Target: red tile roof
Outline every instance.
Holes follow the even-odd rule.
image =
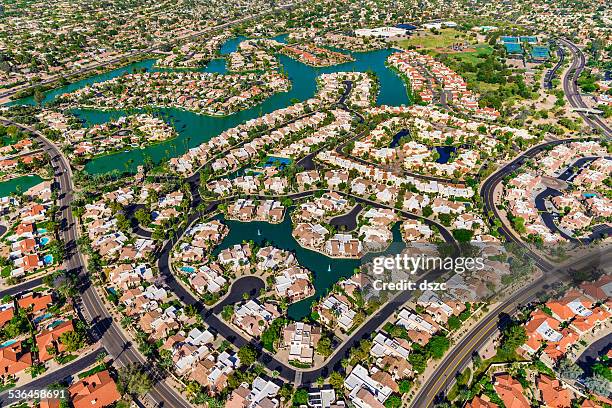
[[[110,376],[109,371],[101,371],[83,379],[70,387],[69,390],[74,408],[100,408],[109,406],[117,401],[121,398],[114,381]]]

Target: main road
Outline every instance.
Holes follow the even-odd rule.
[[[585,65],[585,58],[583,52],[573,43],[567,39],[562,38],[558,40],[567,47],[572,55],[572,63],[570,67],[566,72],[563,78],[563,90],[571,106],[575,108],[586,108],[588,107],[581,97],[577,84],[577,80],[584,69]],[[594,115],[590,115],[584,112],[578,112],[586,123],[594,129],[598,129],[605,137],[612,137],[612,130],[605,120],[600,117]]]
[[[120,367],[135,363],[140,363],[148,367],[149,363],[126,337],[113,319],[91,282],[81,252],[78,247],[78,225],[72,213],[71,206],[73,199],[74,188],[72,180],[72,173],[69,162],[57,146],[35,129],[0,117],[1,123],[14,125],[31,134],[40,142],[44,151],[49,155],[54,172],[54,187],[58,192],[58,206],[61,213],[60,222],[60,228],[66,251],[64,266],[68,272],[77,274],[79,278],[83,314],[91,326],[91,333],[95,340],[100,340],[102,345],[113,358],[115,364]],[[148,396],[156,405],[166,407],[185,407],[190,405],[180,395],[161,378],[155,378],[158,380]],[[156,373],[155,369],[150,368],[152,373]]]
[[[594,252],[590,255],[564,266],[563,270],[559,269],[553,264],[534,252],[523,242],[517,238],[512,230],[503,223],[498,231],[508,242],[512,242],[522,249],[533,260],[535,265],[543,271],[542,277],[521,289],[511,297],[501,302],[489,313],[466,335],[459,341],[447,356],[443,359],[433,375],[422,385],[411,405],[415,407],[429,407],[434,405],[437,400],[442,398],[455,381],[456,375],[463,371],[470,361],[475,351],[481,348],[504,324],[504,317],[513,315],[519,306],[534,301],[541,290],[565,277],[563,272],[573,267],[588,265],[598,266],[612,262],[612,250],[608,249],[600,253]],[[518,169],[525,161],[534,157],[539,153],[550,147],[583,139],[575,138],[574,139],[556,140],[540,144],[531,148],[508,163],[491,175],[482,185],[480,193],[483,198],[485,210],[490,216],[491,225],[494,219],[502,219],[495,203],[494,193],[496,188],[506,176]]]

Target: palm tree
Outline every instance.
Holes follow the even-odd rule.
[[[123,316],[120,322],[121,325],[124,329],[132,326],[133,322],[133,318],[129,316]]]
[[[201,391],[201,387],[196,381],[192,381],[187,384],[185,391],[186,395],[189,400],[193,400]]]

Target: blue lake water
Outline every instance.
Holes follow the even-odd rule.
[[[22,193],[34,186],[42,182],[43,180],[40,176],[36,175],[27,175],[25,176],[17,177],[0,183],[0,197],[4,197],[8,196],[12,193]]]
[[[313,284],[316,292],[314,296],[288,306],[288,317],[299,321],[310,314],[312,303],[317,299],[327,294],[333,285],[343,278],[347,278],[353,275],[363,262],[374,255],[370,254],[361,260],[357,259],[345,259],[331,258],[321,253],[303,248],[292,236],[292,224],[288,212],[282,223],[274,224],[263,222],[242,222],[230,220],[226,220],[221,216],[215,217],[229,226],[230,232],[213,252],[217,256],[222,250],[245,241],[251,241],[260,246],[272,245],[278,248],[293,252],[300,265],[310,270],[313,274]],[[394,242],[398,243],[402,242],[399,223],[392,228]]]
[[[113,171],[133,171],[148,158],[157,163],[183,154],[186,150],[209,140],[229,128],[234,127],[250,119],[290,105],[296,100],[302,101],[314,96],[317,88],[316,79],[320,74],[344,71],[373,71],[380,81],[380,91],[376,101],[378,105],[406,105],[410,103],[403,80],[385,66],[386,57],[395,51],[389,49],[360,53],[352,53],[356,61],[325,68],[316,68],[305,65],[283,55],[278,55],[282,68],[292,81],[292,88],[287,92],[275,94],[257,106],[223,117],[204,116],[176,109],[155,109],[158,113],[177,128],[178,138],[140,149],[99,157],[87,163],[85,170],[92,174],[101,174]],[[47,92],[43,104],[51,101],[60,94],[70,92],[92,83],[108,80],[121,75],[144,69],[155,71],[159,69],[153,67],[155,59],[136,63]],[[124,115],[142,110],[126,110],[107,111],[79,109],[74,111],[87,125],[104,123]],[[225,61],[221,59],[214,59],[202,71],[226,73]],[[228,40],[221,48],[221,53],[226,54],[234,50],[242,39],[239,37]],[[26,98],[12,103],[34,103],[33,98]],[[278,36],[283,41],[285,36]]]
[[[435,148],[439,155],[439,158],[435,162],[443,164],[448,162],[451,156],[455,151],[456,153],[457,148],[453,146],[436,146]]]
[[[395,134],[391,141],[391,142],[389,145],[390,148],[394,148],[398,146],[400,141],[402,137],[409,135],[409,131],[404,129]]]

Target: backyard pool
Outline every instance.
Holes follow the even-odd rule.
[[[56,327],[65,322],[65,320],[61,319],[59,319],[55,321],[48,326],[48,329],[52,329]]]
[[[52,317],[52,314],[50,313],[44,313],[46,314],[36,317],[33,319],[34,323],[38,323],[51,317]]]
[[[48,244],[50,240],[48,237],[42,237],[40,240],[41,245],[43,245],[43,246]]]
[[[53,262],[53,255],[49,254],[45,255],[44,254],[43,260],[46,265],[52,264]]]
[[[195,272],[195,268],[190,266],[185,266],[181,267],[181,270],[187,273],[191,274]]]
[[[16,343],[16,340],[12,339],[10,340],[8,340],[1,344],[0,343],[0,348],[4,348]]]

